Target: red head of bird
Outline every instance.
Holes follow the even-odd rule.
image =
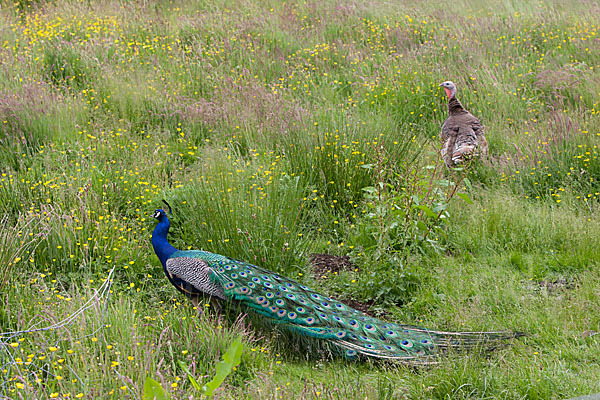
[[[449,99],[455,95],[456,93],[456,87],[454,83],[450,81],[446,81],[442,83],[438,86],[445,88],[444,89],[448,98]]]

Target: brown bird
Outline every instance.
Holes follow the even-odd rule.
[[[449,168],[466,161],[468,158],[479,155],[483,157],[487,156],[488,146],[484,134],[484,130],[482,125],[478,119],[465,109],[456,97],[456,87],[454,83],[450,81],[446,81],[439,85],[443,87],[448,98],[448,110],[449,116],[445,121],[442,127],[441,138],[443,145],[441,152],[446,164]]]

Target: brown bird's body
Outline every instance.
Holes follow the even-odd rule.
[[[465,109],[456,97],[456,87],[452,82],[447,81],[439,85],[443,87],[448,98],[448,111],[449,115],[442,127],[441,138],[443,145],[441,152],[447,166],[450,167],[465,162],[467,159],[478,155],[483,157],[487,155],[488,146],[484,134],[484,130],[482,125],[478,119]]]

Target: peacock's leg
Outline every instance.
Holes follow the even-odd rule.
[[[203,310],[203,308],[201,306],[200,301],[198,296],[192,296],[191,299],[191,301],[194,307],[196,307],[197,310],[200,314]]]
[[[198,312],[200,313],[204,312],[205,304],[204,303],[204,299],[198,296],[192,296],[191,301],[194,307],[196,307]],[[221,306],[217,297],[211,297],[209,303],[210,301],[210,304],[213,308],[216,314],[221,314]],[[207,304],[206,304],[207,307],[209,305]]]
[[[218,299],[215,297],[211,297],[210,299],[210,303],[214,309],[216,314],[218,315],[221,314],[221,306]]]

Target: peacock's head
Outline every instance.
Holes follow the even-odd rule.
[[[453,95],[457,94],[456,93],[456,87],[454,83],[450,81],[446,81],[442,83],[438,86],[445,88],[444,89],[449,100]]]
[[[157,219],[159,222],[167,218],[167,216],[166,212],[162,209],[158,209],[153,212],[152,217]]]
[[[155,218],[160,222],[167,220],[168,222],[167,213],[162,209],[156,209],[151,217]],[[167,201],[163,199],[162,201],[166,204],[169,210],[169,213],[172,214],[172,209],[168,202]]]

